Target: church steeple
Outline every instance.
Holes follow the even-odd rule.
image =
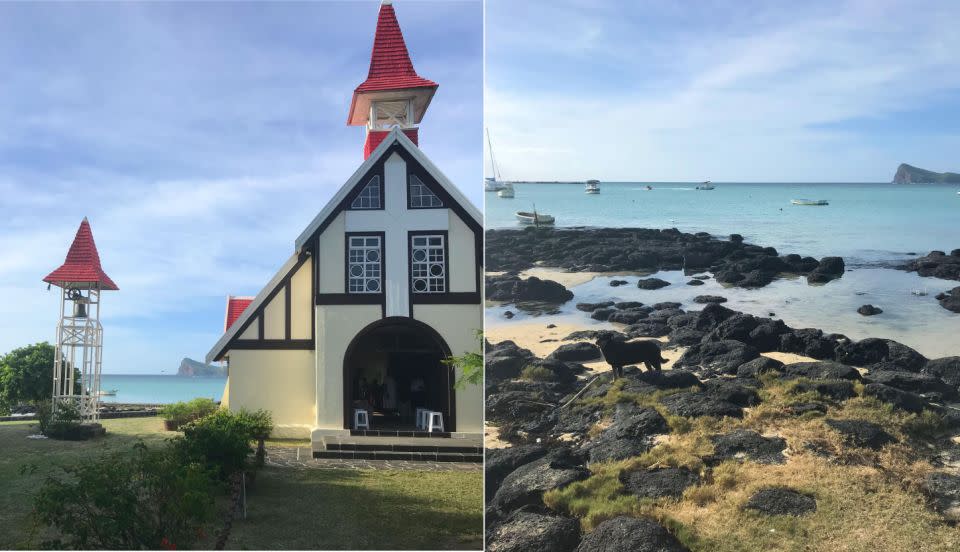
[[[419,77],[413,66],[391,0],[383,0],[380,7],[368,76],[354,91],[347,123],[353,126],[366,125],[366,138],[364,148],[365,160],[393,127],[399,127],[413,142],[418,143],[418,124],[421,120],[438,86],[435,82]]]

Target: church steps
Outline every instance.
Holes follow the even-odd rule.
[[[449,462],[483,462],[483,453],[469,454],[457,452],[409,452],[387,451],[363,451],[341,450],[322,450],[313,452],[313,458],[353,459],[364,460],[391,460]]]

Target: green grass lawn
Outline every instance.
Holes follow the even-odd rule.
[[[458,472],[401,472],[337,470],[298,470],[267,467],[260,472],[248,495],[248,518],[235,521],[228,547],[235,549],[282,549],[443,548],[480,549],[482,545],[482,471]],[[30,513],[34,494],[46,475],[54,472],[56,467],[99,457],[102,453],[128,449],[139,440],[155,446],[178,433],[164,431],[160,418],[129,418],[103,421],[108,433],[106,437],[86,442],[32,440],[25,437],[38,431],[35,423],[23,422],[0,423],[0,538],[0,550],[25,547],[31,530]],[[20,467],[36,465],[35,471],[23,474]]]

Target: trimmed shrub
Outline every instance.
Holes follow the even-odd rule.
[[[272,428],[272,420],[270,414],[265,411],[233,413],[225,409],[219,409],[213,413],[182,426],[183,437],[175,440],[175,446],[185,462],[197,462],[212,468],[220,478],[226,480],[233,474],[245,468],[247,458],[253,451],[249,443],[255,439],[260,440],[265,438]]]
[[[41,432],[46,436],[53,439],[77,441],[86,440],[105,433],[99,424],[81,424],[81,418],[78,404],[70,400],[60,402],[54,412],[51,401],[43,401],[38,404],[37,409],[38,424]]]
[[[168,448],[150,450],[141,442],[134,446],[134,453],[122,452],[105,455],[97,462],[85,462],[63,467],[61,473],[46,477],[36,496],[32,515],[38,524],[56,530],[57,538],[40,543],[41,548],[64,549],[115,549],[119,550],[192,548],[204,535],[203,529],[215,512],[213,493],[215,482],[207,468],[195,463],[185,464]]]
[[[218,405],[212,399],[202,398],[197,398],[190,401],[173,403],[166,405],[160,410],[159,414],[165,421],[165,428],[170,431],[177,430],[183,425],[191,422],[212,413],[218,409]]]

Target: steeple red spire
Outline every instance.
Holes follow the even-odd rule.
[[[438,84],[418,75],[413,66],[392,3],[385,1],[380,8],[367,80],[356,88],[355,93],[422,87],[437,88]]]
[[[347,124],[355,126],[367,126],[367,138],[364,150],[365,158],[387,134],[392,126],[399,126],[416,144],[418,133],[416,125],[420,122],[438,86],[436,82],[420,77],[415,70],[405,43],[391,0],[383,0],[380,7],[367,79],[356,88],[353,94]]]
[[[80,225],[73,242],[67,254],[64,264],[45,277],[42,281],[61,287],[77,287],[69,284],[99,284],[100,290],[118,290],[117,286],[102,269],[99,256],[88,220],[85,216]]]

